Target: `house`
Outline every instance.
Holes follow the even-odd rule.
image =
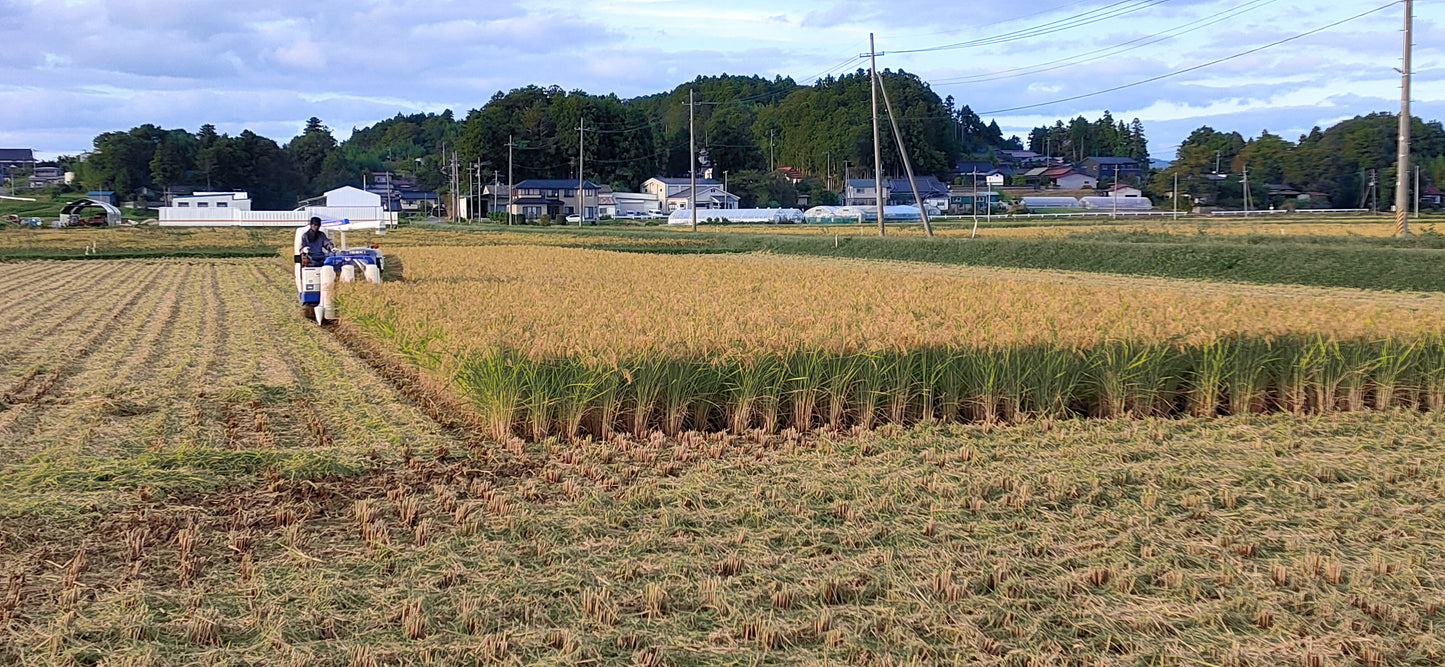
[[[1428,184],[1421,187],[1420,205],[1427,207],[1445,205],[1445,193],[1442,193],[1437,187],[1432,184]]]
[[[689,188],[685,188],[662,202],[662,210],[668,212],[693,207],[700,209],[739,209],[740,197],[724,191],[721,186],[716,184],[704,186],[699,184],[695,192]]]
[[[791,183],[796,184],[803,180],[804,175],[801,171],[794,167],[788,166],[777,167],[777,172],[784,177],[788,179]]]
[[[432,214],[443,209],[440,196],[433,191],[417,189],[395,191],[390,198],[390,203],[386,207],[388,211],[402,211]]]
[[[158,207],[160,226],[193,226],[302,227],[312,216],[327,219],[347,219],[354,223],[375,223],[379,227],[396,225],[396,214],[386,211],[382,205],[382,196],[351,186],[345,186],[302,201],[296,209],[289,211],[254,210],[247,192],[199,192],[189,195],[173,195],[171,205]]]
[[[960,215],[972,214],[974,210],[974,202],[976,197],[980,205],[981,213],[990,203],[994,209],[999,208],[1001,200],[999,193],[991,190],[979,190],[975,184],[949,185],[947,192],[947,206],[943,210],[951,214]]]
[[[1024,172],[1023,177],[1026,185],[1036,188],[1041,188],[1047,185],[1044,176],[1052,167],[1035,167]]]
[[[6,177],[10,169],[29,169],[37,163],[32,149],[0,148],[0,177]]]
[[[1121,198],[1135,198],[1142,197],[1142,191],[1137,188],[1122,184],[1115,184],[1107,189],[1106,196]]]
[[[118,198],[115,192],[110,190],[94,190],[87,192],[87,198],[97,201],[106,203],[115,206],[118,202]]]
[[[641,189],[643,193],[651,194],[661,202],[665,202],[670,198],[680,193],[693,185],[688,177],[653,177],[643,183]],[[719,181],[709,178],[698,178],[695,183],[699,188],[710,186],[720,185]],[[676,209],[665,209],[668,211]]]
[[[878,203],[878,194],[875,188],[876,184],[874,179],[848,179],[843,195],[843,206],[876,207]],[[883,198],[885,202],[888,198],[890,181],[886,179],[883,182]]]
[[[65,175],[62,169],[57,166],[36,166],[28,180],[28,187],[32,189],[37,189],[59,184],[65,181]]]
[[[482,200],[477,210],[485,211],[489,214],[493,212],[505,212],[509,203],[511,190],[510,186],[504,183],[487,183],[483,185]]]
[[[1143,176],[1143,171],[1140,167],[1138,161],[1128,157],[1088,157],[1079,164],[1080,171],[1098,180],[1108,179],[1120,181],[1138,182]]]
[[[544,217],[559,218],[577,214],[578,181],[570,179],[527,179],[515,185],[508,210],[513,215],[519,215],[528,221]],[[583,219],[596,220],[598,216],[599,186],[589,181],[582,181]]]
[[[1052,177],[1054,183],[1058,188],[1071,190],[1096,188],[1098,184],[1098,179],[1089,175],[1075,171],[1071,168],[1054,168],[1057,169],[1067,169],[1064,173]]]
[[[949,187],[931,175],[921,175],[915,177],[914,181],[925,204],[943,210],[949,206]],[[898,205],[915,205],[914,195],[909,180],[905,178],[888,179],[886,187],[890,190],[889,204]]]
[[[1014,167],[1020,167],[1036,165],[1046,161],[1047,158],[1033,151],[1025,150],[996,150],[994,154],[1002,161]]]

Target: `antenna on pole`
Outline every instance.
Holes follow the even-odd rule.
[[[1398,161],[1395,200],[1395,236],[1410,236],[1408,220],[1409,206],[1409,179],[1411,128],[1410,95],[1411,84],[1412,20],[1412,0],[1404,0],[1404,34],[1403,57],[1401,72],[1401,108],[1399,119]]]
[[[868,55],[870,59],[870,71],[871,83],[870,88],[872,103],[872,124],[875,166],[875,199],[877,212],[878,230],[880,236],[885,236],[885,204],[882,189],[881,166],[881,145],[878,122],[878,95],[876,61],[877,52],[874,42],[874,34],[870,33],[869,39],[870,51]]]

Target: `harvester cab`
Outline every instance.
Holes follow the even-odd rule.
[[[347,248],[346,231],[372,230],[377,234],[384,234],[385,228],[379,223],[354,223],[346,219],[321,221],[321,230],[327,233],[336,249],[326,256],[314,256],[308,252],[304,238],[309,230],[309,225],[296,230],[293,248],[296,288],[304,316],[321,324],[333,322],[336,315],[333,302],[334,285],[338,282],[355,282],[359,277],[370,283],[381,283],[386,260],[378,247]]]

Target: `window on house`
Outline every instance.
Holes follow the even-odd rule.
[[[188,202],[177,202],[175,206],[184,208],[186,207],[190,207],[190,203]]]
[[[196,206],[199,208],[204,208],[209,206],[210,205],[206,202],[197,202]]]
[[[219,208],[220,207],[228,207],[228,203],[224,202],[219,202],[215,205]]]

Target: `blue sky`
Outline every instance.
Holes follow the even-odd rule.
[[[819,74],[861,68],[869,32],[876,33],[883,67],[912,71],[978,112],[1012,109],[1092,93],[1223,58],[1384,6],[1386,2],[1298,0],[1040,0],[1036,3],[893,0],[889,2],[602,0],[580,4],[550,0],[508,2],[259,0],[245,3],[202,0],[0,0],[0,42],[8,45],[0,79],[0,147],[32,147],[47,156],[84,151],[96,134],[148,122],[193,130],[207,121],[232,134],[247,128],[284,142],[317,115],[342,138],[355,128],[401,113],[479,108],[495,92],[533,83],[629,97],[668,90],[702,73],[781,75],[806,83]],[[986,115],[1011,133],[1081,114],[1092,119],[1107,109],[1119,120],[1142,119],[1155,157],[1170,158],[1181,139],[1200,124],[1253,136],[1266,129],[1289,138],[1358,114],[1398,110],[1402,4],[1395,3],[1374,14],[1293,42],[1161,81],[1072,101]],[[1445,12],[1437,0],[1421,0],[1415,5],[1414,114],[1445,120]]]

